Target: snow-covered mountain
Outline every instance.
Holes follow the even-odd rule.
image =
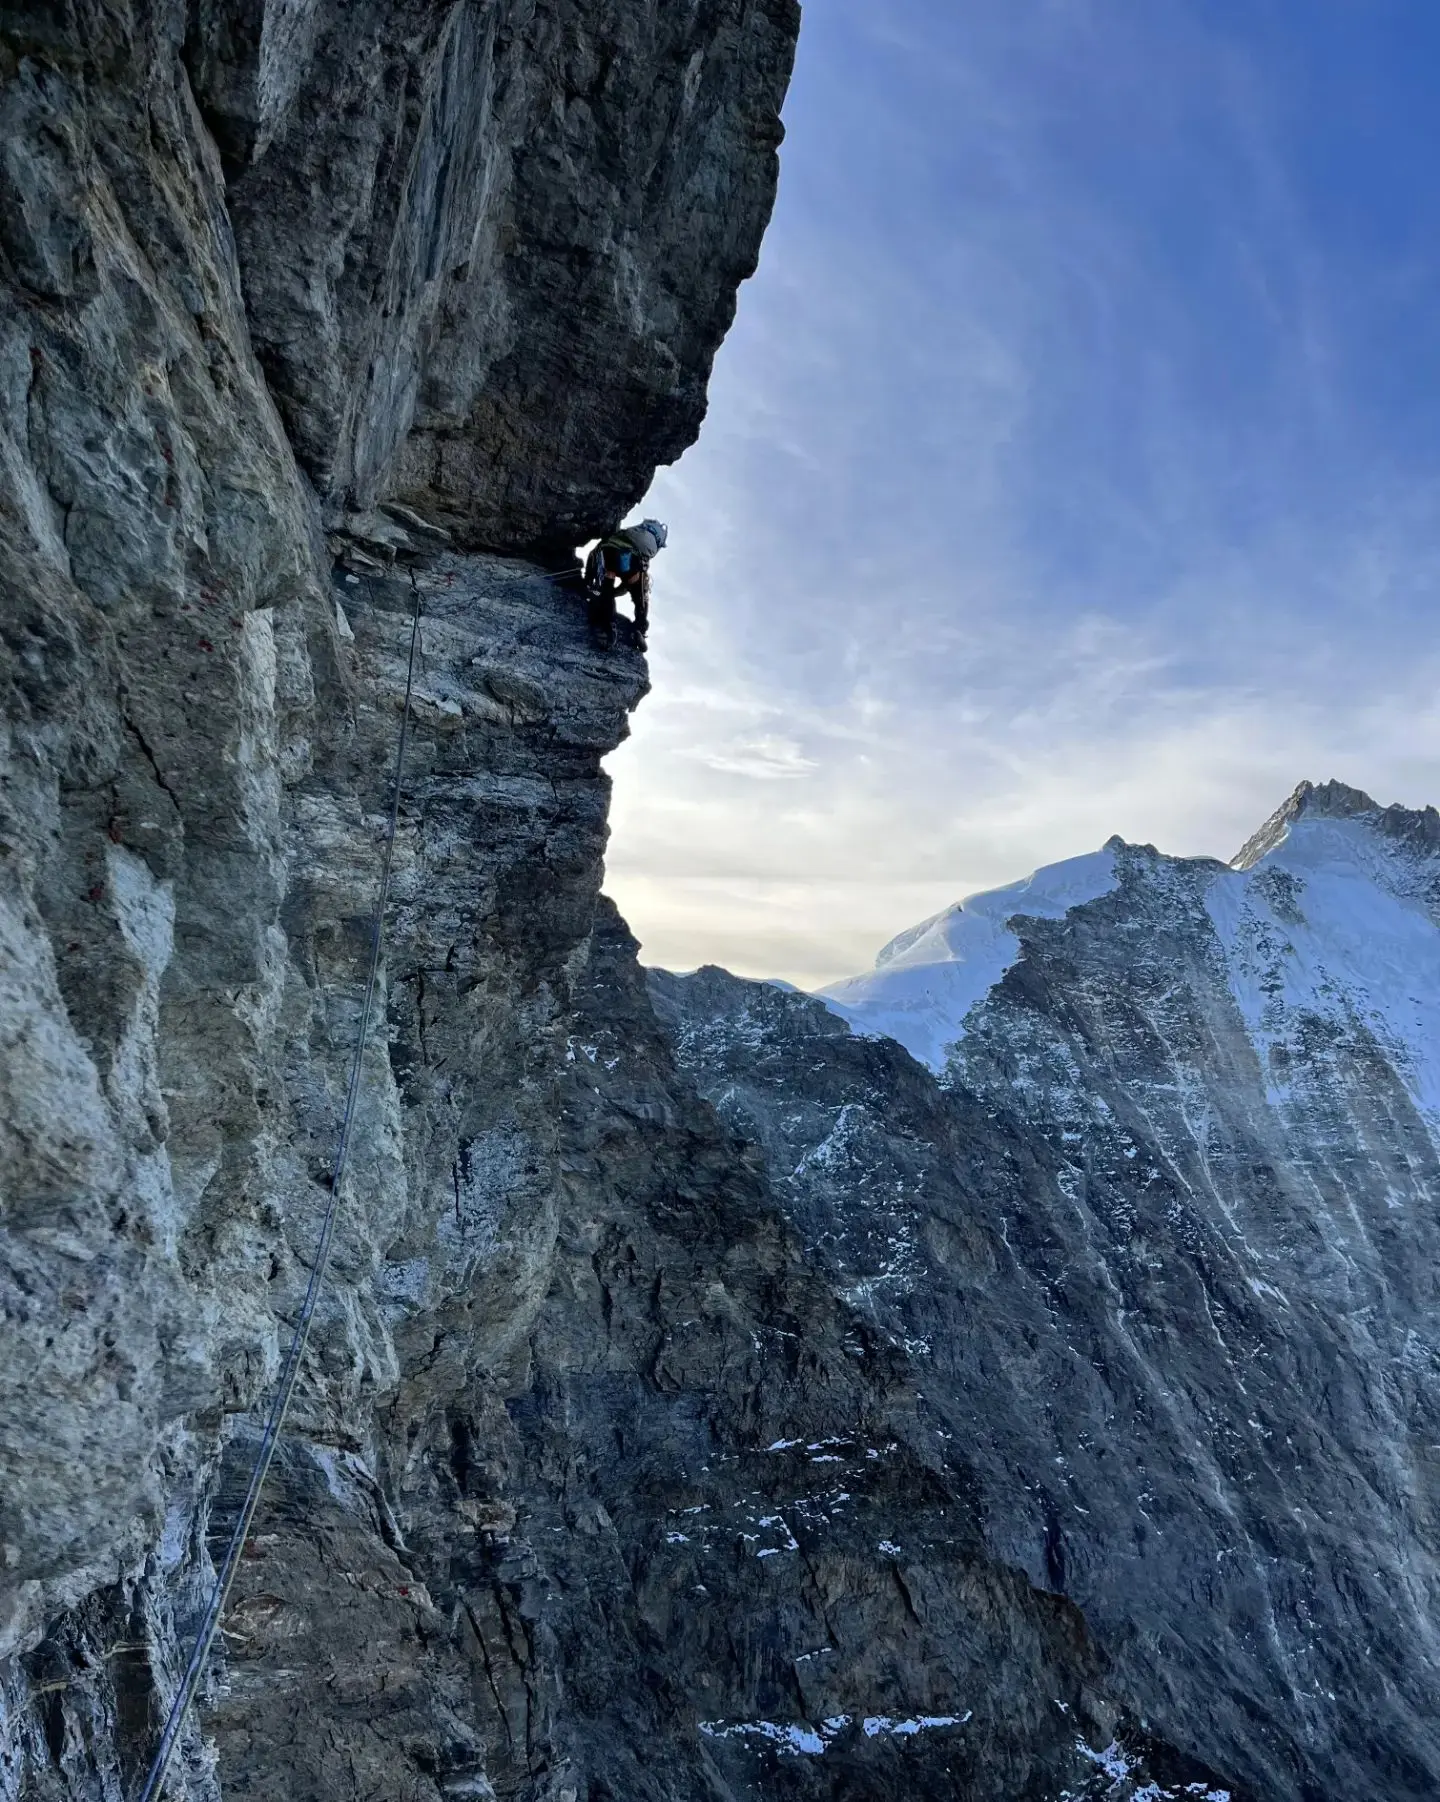
[[[1266,1802],[1424,1802],[1440,1788],[1440,1131],[1440,814],[1381,806],[1333,782],[1299,789],[1229,865],[1120,842],[954,908],[893,941],[870,974],[836,986],[820,1001],[706,970],[687,978],[653,974],[652,996],[683,1065],[731,1126],[760,1148],[796,1231],[848,1303],[910,1360],[938,1440],[972,1468],[992,1550],[1081,1609],[1136,1717]]]
[[[1228,866],[1203,860],[1186,861],[1186,893],[1201,898],[1235,1003],[1269,1075],[1274,1103],[1292,1101],[1295,1035],[1323,1020],[1336,1035],[1371,1034],[1430,1126],[1440,1130],[1440,815],[1379,808],[1364,793],[1333,782],[1318,788],[1303,783]],[[1116,838],[1100,851],[1045,867],[1020,882],[972,896],[893,939],[878,955],[874,971],[833,984],[820,993],[856,1030],[890,1036],[937,1072],[958,1054],[968,1017],[1022,954],[1012,920],[1062,920],[1071,909],[1114,892],[1125,844]],[[1156,860],[1148,873],[1162,907],[1179,860]]]

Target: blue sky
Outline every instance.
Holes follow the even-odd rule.
[[[1396,0],[810,0],[787,118],[780,199],[761,262],[718,362],[701,442],[657,481],[645,508],[670,520],[671,546],[656,566],[651,695],[612,766],[616,788],[609,884],[653,961],[684,969],[704,960],[810,985],[866,967],[885,938],[958,897],[1121,835],[1179,853],[1229,855],[1300,778],[1341,777],[1387,800],[1440,801],[1440,107],[1440,7]]]

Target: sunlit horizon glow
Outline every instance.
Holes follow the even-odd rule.
[[[1142,10],[1051,0],[995,6],[829,0],[807,12],[775,223],[713,380],[711,414],[698,446],[657,481],[643,508],[669,520],[670,546],[655,566],[651,694],[610,766],[616,783],[607,885],[641,939],[644,961],[686,969],[706,961],[811,987],[867,967],[884,941],[955,900],[1121,837],[1179,854],[1229,857],[1299,781],[1335,778],[1414,807],[1440,798],[1440,648],[1434,623],[1440,489],[1440,198],[1428,190],[1440,129],[1431,101],[1440,25],[1416,4],[1262,6],[1158,0]]]

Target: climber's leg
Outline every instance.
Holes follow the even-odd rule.
[[[587,593],[589,621],[592,630],[604,645],[613,644],[616,615],[616,600],[614,587],[607,577],[602,576],[598,583],[589,587]]]

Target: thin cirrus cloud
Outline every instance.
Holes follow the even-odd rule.
[[[651,696],[618,754],[609,883],[652,961],[685,968],[706,960],[811,985],[868,965],[882,941],[950,900],[1121,835],[1182,853],[1229,855],[1298,779],[1336,776],[1415,805],[1440,796],[1436,581],[1440,487],[1440,200],[1427,190],[1440,136],[1428,95],[1440,65],[1440,28],[1415,4],[1023,1],[1011,5],[831,0],[807,11],[775,223],[716,370],[703,438],[646,500],[672,527],[656,577]]]
[[[712,745],[698,745],[680,753],[691,756],[715,771],[766,781],[802,779],[821,767],[817,760],[806,756],[797,741],[771,733],[762,733],[754,736],[723,739]]]

